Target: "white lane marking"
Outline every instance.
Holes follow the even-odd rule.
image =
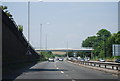
[[[71,80],[74,81],[76,80]]]
[[[58,66],[57,69],[59,69]]]
[[[62,70],[61,73],[64,73]]]

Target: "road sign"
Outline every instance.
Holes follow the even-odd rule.
[[[113,56],[120,56],[120,44],[113,44],[112,49],[113,49],[112,52],[113,52]]]

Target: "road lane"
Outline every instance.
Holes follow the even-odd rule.
[[[117,79],[118,77],[114,75],[114,77],[112,74],[103,72],[96,70],[90,69],[83,67],[79,66],[66,62],[57,62],[57,66],[61,69],[65,69],[69,70],[64,73],[73,79]]]
[[[16,78],[17,79],[62,79],[60,78],[66,79],[70,79],[70,78],[65,76],[63,72],[63,71],[67,71],[64,69],[57,69],[56,64],[56,62],[46,62],[48,61],[40,63],[39,63],[32,67],[28,70],[26,71]]]
[[[15,79],[73,79],[71,80],[78,79],[115,79],[119,78],[117,76],[113,76],[112,74],[107,73],[95,70],[82,67],[69,63],[65,61],[61,61],[49,62],[45,61],[47,62],[42,62],[37,64],[24,72],[19,76]]]

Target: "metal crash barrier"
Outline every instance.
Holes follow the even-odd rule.
[[[100,62],[94,61],[96,62],[92,61],[73,61],[71,62],[76,62],[77,63],[86,65],[95,67],[99,67],[109,69],[116,70],[120,70],[120,63],[116,63],[106,62]]]

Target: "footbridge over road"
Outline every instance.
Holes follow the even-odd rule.
[[[90,52],[94,49],[91,48],[87,48],[77,49],[61,49],[63,48],[59,49],[60,48],[56,49],[58,48],[54,49],[34,49],[37,51],[56,51],[69,52]]]
[[[86,52],[84,54],[86,54],[91,57],[92,56],[92,50],[94,50],[92,48],[81,48],[81,49],[66,49],[66,48],[56,48],[56,49],[35,49],[38,52],[41,51],[41,52],[48,52],[48,51],[51,51],[52,53],[66,54],[66,52]],[[82,54],[83,54],[83,53]]]

